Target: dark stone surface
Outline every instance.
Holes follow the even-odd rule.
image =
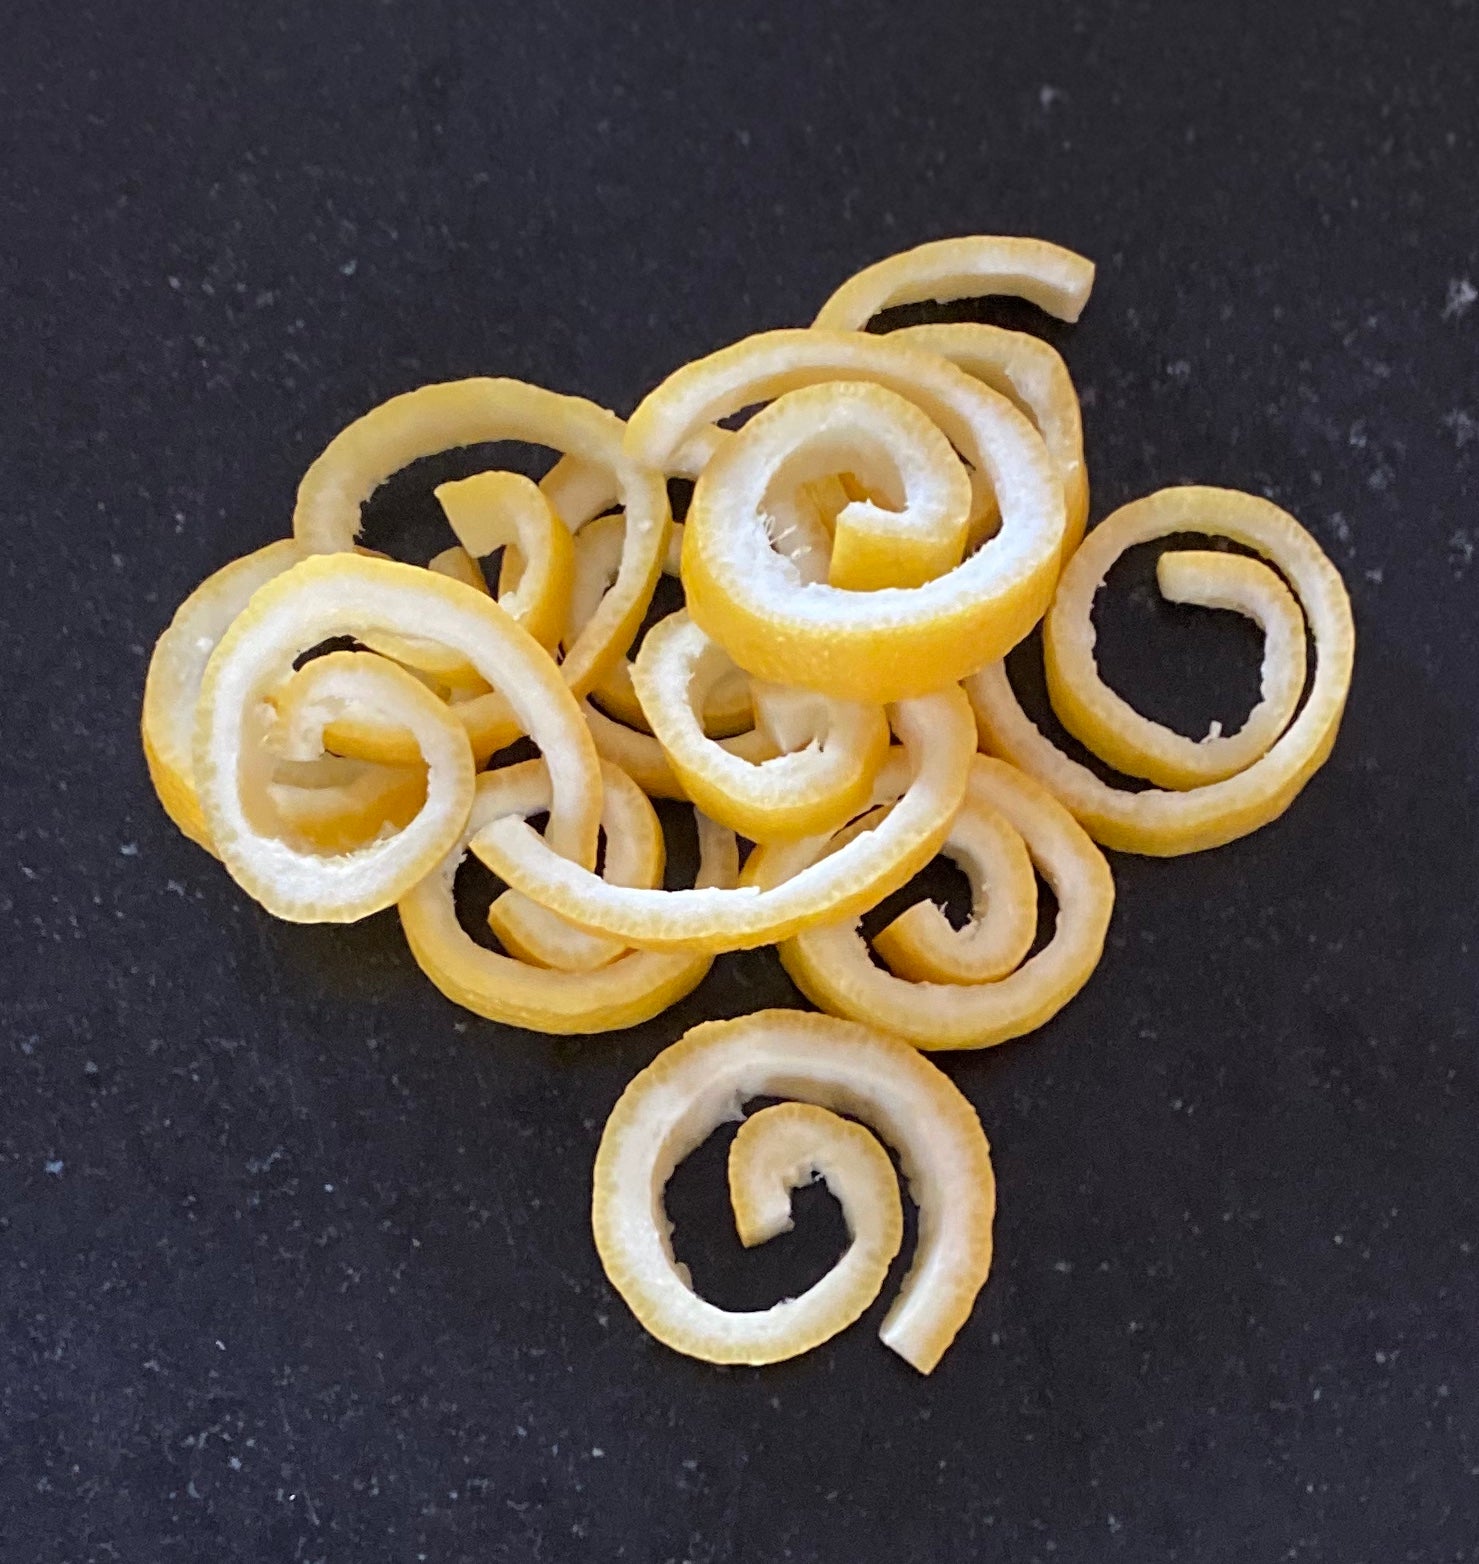
[[[0,335],[6,661],[0,803],[4,1088],[0,1096],[0,1555],[17,1561],[660,1560],[1417,1561],[1479,1558],[1479,1217],[1475,1190],[1476,386],[1474,7],[1362,5],[621,6],[12,4],[0,53]],[[793,1366],[719,1373],[650,1343],[605,1284],[586,1231],[587,1173],[605,1113],[630,1074],[695,1019],[794,999],[770,955],[723,959],[700,993],[637,1036],[556,1044],[462,1018],[418,976],[390,916],[345,931],[274,924],[170,828],[149,793],[134,728],[148,648],[187,589],[224,560],[286,531],[295,480],[329,435],[376,400],[423,381],[482,371],[522,375],[624,408],[674,364],[757,328],[802,321],[856,265],[928,236],[974,230],[1043,233],[1099,259],[1099,291],[1066,349],[1084,390],[1096,508],[1189,478],[1266,490],[1306,520],[1348,576],[1363,635],[1350,713],[1333,760],[1283,822],[1222,852],[1183,862],[1116,861],[1121,898],[1105,963],[1084,996],[1033,1041],[947,1063],[993,1137],[1002,1192],[997,1268],[968,1328],[928,1382],[891,1357],[865,1324]],[[820,1191],[778,1254],[737,1254],[712,1144],[677,1179],[678,1244],[716,1298],[760,1301],[819,1272],[841,1231]],[[1142,606],[1143,641],[1122,628],[1110,672],[1167,710],[1220,647],[1248,678],[1253,646]]]

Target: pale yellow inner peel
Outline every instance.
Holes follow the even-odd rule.
[[[1012,762],[1047,786],[1102,844],[1125,851],[1164,856],[1208,849],[1243,836],[1281,815],[1331,752],[1349,690],[1354,654],[1354,625],[1349,600],[1338,572],[1311,536],[1285,511],[1258,496],[1206,486],[1165,489],[1121,508],[1092,531],[1063,574],[1070,604],[1089,602],[1113,561],[1126,549],[1176,533],[1198,532],[1227,538],[1264,556],[1292,586],[1314,639],[1315,671],[1299,714],[1263,755],[1234,777],[1181,791],[1153,789],[1137,792],[1119,791],[1061,752],[1023,713],[1001,663],[966,681],[985,749]]]
[[[924,1374],[931,1371],[964,1323],[990,1268],[995,1193],[989,1148],[973,1108],[941,1072],[903,1042],[862,1026],[796,1011],[774,1010],[696,1026],[632,1080],[607,1121],[596,1160],[592,1209],[593,1235],[607,1275],[645,1328],[674,1349],[711,1362],[761,1364],[796,1356],[841,1331],[869,1307],[898,1243],[897,1188],[883,1192],[885,1159],[861,1153],[839,1113],[863,1120],[897,1151],[920,1215],[915,1260],[879,1332],[883,1342]],[[673,1170],[720,1122],[738,1117],[745,1102],[760,1095],[803,1099],[828,1113],[775,1117],[742,1132],[747,1143],[731,1155],[731,1185],[741,1237],[764,1238],[785,1224],[781,1205],[789,1188],[815,1167],[841,1202],[853,1242],[839,1263],[803,1295],[754,1312],[724,1311],[698,1297],[672,1250],[662,1193]]]

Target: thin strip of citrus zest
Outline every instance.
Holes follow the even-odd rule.
[[[568,612],[573,572],[573,546],[569,532],[552,510],[542,491],[525,476],[508,471],[489,471],[439,486],[435,493],[463,545],[444,551],[428,567],[488,592],[476,557],[505,549],[498,603],[548,650],[557,644]],[[517,737],[519,729],[505,701],[464,660],[432,639],[367,633],[364,644],[427,677],[452,706],[466,728],[479,766]],[[326,736],[330,748],[342,755],[400,765],[413,763],[416,749],[411,736],[368,713],[358,721],[332,724]]]
[[[184,602],[156,645],[150,663],[141,718],[141,735],[151,778],[167,813],[184,834],[214,853],[194,785],[193,735],[200,684],[211,652],[258,587],[303,559],[303,552],[293,540],[281,540],[214,571]],[[360,843],[385,825],[398,830],[415,814],[425,796],[425,767],[382,768],[325,757],[318,762],[277,764],[268,791],[282,821],[306,844],[320,851],[340,851]]]
[[[164,810],[182,833],[209,851],[215,852],[196,793],[192,745],[197,704],[204,672],[212,652],[258,587],[289,569],[304,557],[300,546],[290,539],[275,542],[233,561],[208,576],[185,598],[153,649],[147,673],[141,719],[141,736],[150,778]]]
[[[605,460],[590,460],[568,454],[560,457],[538,483],[551,508],[573,535],[577,535],[588,522],[619,504],[619,491],[615,472]]]
[[[1066,560],[1083,538],[1089,510],[1089,492],[1079,400],[1064,360],[1050,344],[1030,334],[977,323],[943,323],[904,328],[889,334],[890,339],[942,355],[967,373],[1010,398],[1038,427],[1063,484],[1068,518],[1062,553]],[[985,537],[997,520],[996,500],[987,488],[980,516],[972,521],[972,541]]]
[[[646,636],[633,669],[635,688],[652,729],[688,796],[706,813],[755,842],[824,831],[847,821],[868,797],[874,776],[889,747],[889,725],[882,707],[837,701],[809,692],[787,692],[764,687],[760,722],[782,752],[757,764],[736,755],[705,734],[698,714],[709,692],[731,666],[727,657],[684,613],[660,621]],[[781,701],[789,701],[792,730],[783,736],[775,728]]]
[[[834,516],[827,580],[835,588],[857,592],[920,586],[958,566],[964,552],[973,500],[970,478],[949,441],[928,416],[907,399],[881,385],[856,383],[843,390],[834,384],[809,385],[788,393],[767,410],[767,423],[787,422],[794,434],[777,446],[776,476],[793,463],[802,463],[806,474],[790,493],[804,493],[804,485],[835,471],[847,471],[863,491]],[[772,481],[769,493],[762,497],[763,514],[773,514],[776,491],[791,488]],[[810,423],[805,443],[795,441],[794,431]]]
[[[566,638],[573,639],[589,620],[615,576],[624,542],[624,518],[619,514],[602,515],[581,529],[575,540],[576,562]],[[714,684],[703,707],[704,731],[711,735],[725,737],[749,728],[753,720],[748,676],[730,663],[725,676]],[[626,656],[613,664],[589,692],[605,713],[631,728],[647,731],[647,724],[631,681],[631,661]],[[662,574],[678,577],[682,527],[674,524]]]
[[[1184,487],[1163,490],[1122,508],[1094,529],[1066,568],[1060,590],[1068,595],[1063,628],[1079,617],[1114,560],[1128,548],[1177,533],[1197,532],[1226,538],[1267,558],[1290,584],[1307,619],[1315,650],[1315,671],[1299,714],[1264,754],[1235,776],[1183,791],[1121,792],[1063,753],[1036,728],[1019,706],[1002,664],[985,669],[966,684],[986,749],[1011,761],[1046,785],[1102,844],[1124,851],[1165,856],[1207,849],[1243,836],[1279,816],[1331,753],[1349,689],[1354,655],[1354,627],[1349,600],[1338,572],[1314,540],[1289,514],[1260,497],[1218,488]]]
[[[1231,777],[1261,758],[1293,719],[1306,682],[1306,641],[1304,614],[1276,571],[1255,558],[1222,552],[1178,549],[1162,553],[1156,565],[1161,595],[1170,601],[1238,612],[1256,622],[1264,632],[1260,699],[1236,734],[1224,735],[1218,729],[1198,742],[1148,719],[1103,684],[1094,657],[1095,633],[1090,615],[1095,585],[1087,585],[1086,565],[1060,589],[1044,627],[1044,661],[1050,700],[1065,728],[1108,764],[1128,775],[1144,777],[1161,787],[1184,790]]]
[[[299,487],[293,534],[308,552],[337,552],[351,548],[360,525],[361,506],[387,477],[420,458],[456,447],[503,440],[520,440],[553,447],[574,458],[562,479],[572,497],[587,499],[603,485],[613,487],[627,516],[625,549],[617,579],[575,644],[567,648],[561,671],[571,689],[582,694],[631,645],[665,556],[670,518],[662,472],[637,465],[622,454],[623,424],[615,415],[584,399],[559,394],[517,380],[478,378],[427,385],[387,400],[343,429],[309,468]],[[548,482],[543,486],[547,502],[568,528],[572,518],[558,503],[560,485]]]
[[[1062,486],[1039,432],[1009,400],[933,353],[864,334],[806,330],[763,333],[680,369],[646,398],[628,425],[627,447],[636,461],[659,467],[697,428],[757,402],[772,401],[715,452],[698,481],[685,525],[683,574],[690,615],[750,673],[777,683],[803,685],[843,698],[883,703],[951,683],[1017,643],[1042,616],[1056,580],[1066,522]],[[1003,519],[998,534],[954,568],[919,585],[858,593],[802,579],[793,561],[774,549],[766,523],[768,496],[825,475],[829,464],[862,449],[847,433],[850,408],[868,403],[870,432],[883,415],[882,405],[862,394],[858,382],[883,387],[917,406],[995,491]],[[927,517],[944,492],[921,478],[893,526],[904,526],[916,500]],[[788,405],[785,394],[825,384],[829,389]],[[852,501],[837,519],[863,512],[866,501]],[[958,516],[958,534],[963,540],[969,512]]]
[[[542,763],[534,760],[480,775],[467,828],[442,864],[401,898],[399,912],[408,943],[419,966],[449,1000],[485,1018],[552,1034],[582,1034],[621,1029],[650,1019],[696,987],[711,966],[711,955],[628,951],[601,968],[575,973],[534,966],[477,945],[459,925],[453,894],[456,871],[466,855],[468,838],[486,821],[510,811],[523,817],[548,807],[551,798],[548,775]],[[700,856],[697,885],[732,885],[738,868],[737,845],[733,834],[697,814]]]
[[[622,943],[577,928],[517,892],[506,891],[494,900],[488,911],[488,925],[509,953],[523,962],[568,971],[588,971],[606,965],[629,948]],[[603,794],[602,824],[605,846],[601,875],[609,883],[650,888],[661,885],[665,866],[665,842],[659,820],[642,788],[608,761],[602,764]],[[547,785],[540,796],[547,797]]]
[[[856,273],[833,292],[816,317],[814,326],[834,330],[862,330],[873,317],[892,307],[929,301],[947,303],[959,299],[1006,295],[1025,299],[1065,322],[1077,321],[1089,297],[1095,274],[1094,264],[1079,254],[1047,241],[1026,237],[977,235],[934,241],[885,258]]]
[[[287,680],[299,655],[332,638],[378,631],[414,636],[434,624],[438,639],[467,658],[505,698],[551,768],[553,792],[545,849],[594,864],[601,802],[600,774],[594,746],[576,703],[547,655],[497,604],[474,590],[423,569],[346,554],[305,560],[260,588],[220,641],[205,670],[193,744],[196,784],[209,835],[232,875],[271,912],[294,921],[348,921],[388,905],[445,855],[465,823],[472,796],[473,763],[465,732],[443,704],[394,663],[365,653],[343,654],[353,666],[303,714],[315,723],[362,701],[417,734],[428,767],[427,804],[402,833],[351,853],[325,856],[304,852],[273,836],[264,790],[271,753],[265,742],[273,718],[267,697]],[[311,723],[292,734],[286,758],[300,758],[317,736]]]
[[[913,904],[873,937],[873,949],[895,976],[915,982],[970,984],[997,981],[1021,966],[1036,935],[1038,896],[1031,856],[1021,834],[997,809],[987,806],[974,789],[960,806],[941,851],[964,872],[972,890],[971,916],[959,929],[952,925],[939,905],[924,901]]]
[[[897,704],[890,717],[909,757],[913,779],[881,826],[782,883],[762,887],[748,882],[749,865],[740,885],[732,889],[661,891],[612,886],[549,849],[521,820],[500,818],[472,838],[471,849],[505,881],[576,924],[644,948],[706,950],[750,948],[775,941],[819,921],[830,921],[860,913],[901,885],[934,856],[965,793],[975,737],[963,693],[955,688]]]
[[[541,489],[521,474],[505,471],[488,471],[439,486],[434,492],[463,548],[475,560],[502,549],[517,553],[519,567],[517,583],[504,592],[501,578],[498,601],[544,648],[554,649],[565,627],[574,568],[574,547],[570,532],[556,515]]]
[[[688,800],[687,792],[671,766],[665,752],[654,737],[616,722],[587,700],[582,702],[581,708],[599,755],[616,765],[635,780],[649,797]],[[777,749],[759,729],[752,729],[718,742],[727,752],[756,764],[775,754]]]
[[[855,919],[806,929],[780,947],[781,962],[803,993],[823,1010],[880,1026],[926,1050],[989,1047],[1039,1028],[1081,989],[1100,959],[1114,900],[1113,880],[1102,854],[1068,812],[1043,788],[1002,761],[982,756],[973,765],[968,797],[975,806],[998,811],[1020,835],[1058,901],[1057,919],[1050,943],[1014,971],[996,981],[964,983],[907,980],[880,969],[871,960]]]
[[[397,663],[368,652],[336,651],[313,659],[281,683],[272,700],[247,709],[239,731],[256,739],[239,770],[234,794],[247,829],[233,838],[221,836],[202,766],[201,725],[209,721],[215,697],[210,667],[203,687],[196,742],[197,774],[202,776],[202,804],[228,870],[269,912],[298,921],[348,921],[388,905],[446,853],[470,810],[475,769],[464,731],[437,697]],[[425,802],[405,828],[331,856],[297,840],[271,808],[272,756],[311,763],[323,757],[323,729],[339,713],[369,710],[387,716],[414,737],[426,769]],[[344,869],[352,863],[356,872],[348,884],[325,873],[329,866]],[[221,645],[234,650],[231,631]]]
[[[870,1028],[799,1011],[771,1010],[694,1027],[631,1081],[607,1121],[594,1167],[592,1229],[606,1275],[647,1331],[677,1351],[713,1363],[765,1364],[796,1356],[851,1325],[873,1301],[900,1241],[898,1190],[886,1158],[863,1151],[856,1137],[866,1133],[838,1116],[860,1118],[896,1150],[920,1215],[914,1261],[879,1331],[882,1342],[922,1373],[930,1373],[961,1328],[990,1269],[996,1192],[989,1148],[974,1110],[943,1073],[907,1045]],[[805,1099],[812,1109],[767,1108],[743,1124],[730,1153],[730,1188],[739,1234],[746,1243],[760,1242],[789,1225],[789,1191],[819,1171],[841,1204],[853,1242],[837,1265],[801,1296],[758,1311],[724,1311],[697,1296],[673,1250],[660,1196],[674,1168],[716,1128],[758,1095]]]

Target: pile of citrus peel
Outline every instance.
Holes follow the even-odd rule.
[[[676,1349],[713,1362],[763,1364],[803,1353],[859,1318],[879,1292],[904,1232],[895,1169],[870,1128],[895,1149],[920,1213],[915,1257],[880,1336],[919,1371],[930,1372],[969,1314],[990,1265],[995,1181],[976,1112],[921,1050],[986,1048],[1039,1028],[1085,984],[1101,955],[1115,890],[1101,847],[1174,855],[1227,843],[1279,816],[1330,752],[1351,678],[1354,626],[1340,576],[1310,535],[1269,500],[1213,487],[1170,488],[1123,507],[1084,535],[1089,507],[1079,403],[1063,359],[1039,337],[980,324],[928,324],[870,335],[868,321],[896,305],[1008,294],[1074,322],[1089,297],[1092,263],[1042,240],[971,236],[924,245],[866,268],[829,298],[811,328],[764,332],[680,368],[624,421],[593,403],[504,378],[433,384],[387,401],[338,434],[301,481],[291,536],[223,567],[188,597],[152,654],[141,725],[151,775],[167,813],[270,912],[290,921],[350,922],[395,905],[416,961],[447,998],[484,1018],[549,1033],[594,1034],[647,1021],[699,984],[717,953],[774,944],[796,985],[824,1014],[780,1009],[696,1027],[635,1077],[610,1116],[596,1160],[592,1226],[605,1271],[647,1330]],[[1097,588],[1126,549],[1193,531],[1222,546],[1162,553],[1157,582],[1166,599],[1245,614],[1264,631],[1261,697],[1239,731],[1193,740],[1145,718],[1100,680],[1091,612]],[[738,1235],[756,1244],[789,1227],[792,1190],[820,1175],[842,1206],[852,1241],[837,1265],[802,1295],[757,1312],[724,1311],[699,1298],[672,1250],[662,1191],[678,1161],[757,1096],[787,1099],[744,1118],[728,1160]],[[362,508],[382,482],[420,457],[505,439],[559,453],[543,480],[490,470],[435,490],[458,543],[420,568],[358,547]],[[1063,728],[1109,766],[1150,786],[1116,789],[1045,736],[1018,705],[1002,659],[1040,623],[1049,697]],[[921,899],[865,944],[859,920],[943,853],[965,871],[973,902],[963,927]],[[668,890],[657,798],[691,803],[700,843],[695,884]],[[454,902],[454,876],[470,851],[507,885],[486,913],[498,949],[466,933]],[[638,636],[663,573],[679,579],[686,605]],[[1037,944],[1039,876],[1057,901],[1050,938]],[[695,485],[682,526],[670,514],[672,478]],[[527,736],[541,758],[507,763],[502,752]]]

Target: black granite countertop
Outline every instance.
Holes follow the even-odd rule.
[[[451,3],[11,3],[0,53],[0,461],[5,593],[0,908],[0,1554],[6,1561],[689,1561],[1431,1561],[1479,1558],[1479,1227],[1475,1143],[1479,336],[1474,6],[1067,4],[485,6]],[[765,1372],[712,1370],[649,1341],[605,1282],[587,1233],[588,1170],[606,1112],[631,1074],[697,1018],[798,1001],[770,952],[722,959],[700,991],[654,1024],[618,1038],[555,1042],[485,1024],[447,1005],[413,967],[392,914],[343,930],[274,923],[172,829],[150,794],[135,730],[148,649],[189,587],[225,560],[286,532],[297,477],[334,431],[378,400],[429,379],[507,372],[625,409],[672,366],[758,328],[799,323],[856,266],[921,239],[969,230],[1043,234],[1098,259],[1098,289],[1080,327],[1056,333],[1082,387],[1096,512],[1171,481],[1219,482],[1267,493],[1305,520],[1347,576],[1362,636],[1350,710],[1333,759],[1283,821],[1221,852],[1173,862],[1115,858],[1119,899],[1105,962],[1084,994],[1031,1041],[944,1062],[992,1136],[1000,1187],[996,1269],[969,1325],[932,1379],[914,1375],[863,1324],[803,1360]],[[1131,588],[1105,627],[1106,666],[1152,713],[1237,720],[1256,679],[1256,641]],[[822,1272],[843,1231],[826,1194],[807,1191],[795,1235],[747,1255],[730,1234],[717,1136],[674,1181],[678,1247],[718,1302],[760,1305]]]

